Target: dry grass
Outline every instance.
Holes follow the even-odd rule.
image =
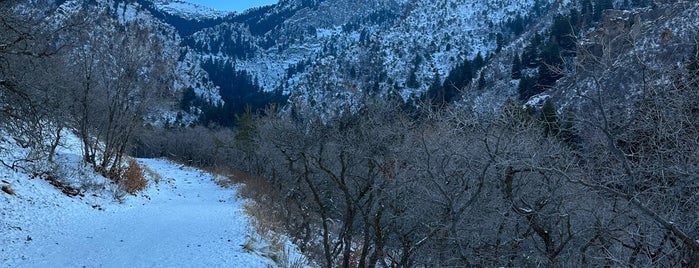
[[[243,249],[249,252],[255,252],[273,261],[279,267],[295,268],[298,267],[306,267],[308,260],[302,256],[293,259],[286,244],[287,238],[282,235],[282,228],[280,224],[280,219],[271,211],[267,210],[256,202],[250,201],[245,204],[244,209],[245,213],[251,217],[251,223],[255,228],[257,233],[263,241],[265,246],[257,249],[255,245],[259,243],[255,237],[249,237],[245,244],[243,245]]]
[[[223,188],[232,188],[236,185],[238,184],[230,177],[226,176],[218,175],[214,173],[213,181],[219,186]]]
[[[128,162],[128,167],[127,167],[123,177],[122,186],[125,191],[131,194],[135,194],[140,191],[144,190],[147,186],[147,181],[144,176],[144,172],[140,165],[133,159],[129,159]]]
[[[282,232],[280,224],[281,220],[271,211],[266,210],[263,206],[259,205],[259,203],[252,201],[248,201],[244,206],[244,212],[251,217],[251,221],[257,232],[264,238],[271,238],[268,240],[278,240],[278,233]]]
[[[236,169],[221,167],[217,168],[209,168],[205,170],[216,175],[215,182],[220,186],[224,188],[231,188],[237,185],[243,186],[239,189],[238,193],[242,198],[251,199],[261,202],[271,195],[274,188],[274,186],[263,179],[249,174],[243,171]]]
[[[152,178],[155,183],[158,184],[162,181],[162,176],[158,173],[154,171],[150,168],[147,166],[142,166],[142,168],[144,172],[148,177]]]

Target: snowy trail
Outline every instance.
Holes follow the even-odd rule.
[[[271,261],[258,255],[245,252],[241,246],[252,231],[247,217],[243,212],[243,201],[236,198],[234,190],[221,188],[214,183],[210,174],[159,159],[143,159],[138,161],[162,176],[162,181],[157,185],[152,185],[138,198],[129,196],[125,204],[99,204],[104,210],[86,208],[90,203],[83,200],[67,204],[47,202],[48,206],[33,212],[39,214],[23,219],[31,221],[33,216],[38,222],[18,222],[13,224],[23,226],[22,232],[28,232],[26,241],[12,240],[9,248],[0,253],[0,266],[5,267],[266,267]]]

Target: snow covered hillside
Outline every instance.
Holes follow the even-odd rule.
[[[184,1],[174,0],[157,0],[152,2],[157,6],[157,8],[167,13],[182,17],[182,18],[194,20],[203,20],[228,16],[231,13],[217,10],[203,6]]]
[[[272,261],[273,252],[265,251],[267,247],[251,225],[249,216],[244,213],[245,201],[236,197],[236,189],[224,189],[214,182],[221,177],[161,159],[138,159],[149,180],[149,188],[135,196],[120,194],[110,182],[78,164],[79,148],[76,143],[72,148],[62,148],[55,167],[59,173],[64,174],[82,191],[76,197],[69,197],[45,180],[31,179],[27,172],[12,170],[5,166],[0,167],[0,177],[3,190],[0,195],[0,267],[247,267],[265,267],[281,265]],[[286,242],[288,259],[304,259]],[[9,154],[1,156],[4,162],[9,163],[12,154],[21,155],[23,151],[16,149]]]

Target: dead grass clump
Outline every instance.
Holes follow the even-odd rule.
[[[144,176],[144,172],[140,165],[133,159],[129,159],[128,162],[128,167],[127,167],[123,177],[124,181],[122,182],[122,186],[125,191],[131,194],[135,194],[140,191],[144,190],[147,186],[147,181]]]
[[[254,201],[247,201],[244,206],[244,210],[245,214],[251,217],[252,224],[255,228],[258,233],[265,238],[265,236],[272,236],[272,233],[280,233],[284,231],[281,225],[282,220],[274,213],[270,213],[271,211],[265,209],[265,207]]]
[[[158,173],[153,170],[147,166],[142,166],[142,168],[144,172],[148,177],[152,178],[155,183],[158,184],[159,184],[162,179],[162,176]]]
[[[261,202],[273,194],[275,187],[264,179],[252,175],[246,172],[236,169],[220,167],[206,169],[213,174],[217,174],[215,181],[218,185],[224,188],[230,188],[236,185],[240,185],[243,186],[239,189],[238,193],[242,198],[251,199]]]
[[[219,175],[215,174],[213,178],[214,182],[220,187],[225,188],[232,188],[237,184],[231,177]]]
[[[290,255],[286,246],[286,238],[282,235],[283,231],[280,225],[280,219],[273,213],[269,213],[272,211],[265,210],[264,207],[253,201],[248,201],[244,206],[245,213],[251,217],[251,222],[257,233],[264,242],[265,246],[260,248],[255,249],[253,245],[259,243],[251,236],[243,247],[253,248],[253,251],[257,251],[260,255],[270,259],[280,267],[288,267],[287,263],[293,263],[289,258]]]
[[[233,170],[231,173],[231,180],[232,180],[238,183],[242,183],[243,187],[239,191],[239,195],[244,198],[247,198],[262,202],[270,197],[270,196],[274,196],[274,192],[275,186],[271,184],[265,180],[261,178],[253,176],[245,172],[238,170]]]

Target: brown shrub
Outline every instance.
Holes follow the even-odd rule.
[[[147,185],[147,180],[145,179],[143,170],[139,164],[133,159],[128,159],[128,166],[124,174],[122,184],[123,189],[127,192],[131,194],[136,194],[136,193],[145,189]]]
[[[262,203],[270,197],[276,195],[275,191],[276,187],[268,182],[262,178],[255,176],[243,171],[239,170],[232,170],[229,176],[233,182],[244,184],[239,190],[239,195],[244,198],[252,199]],[[266,204],[262,204],[263,206]]]

